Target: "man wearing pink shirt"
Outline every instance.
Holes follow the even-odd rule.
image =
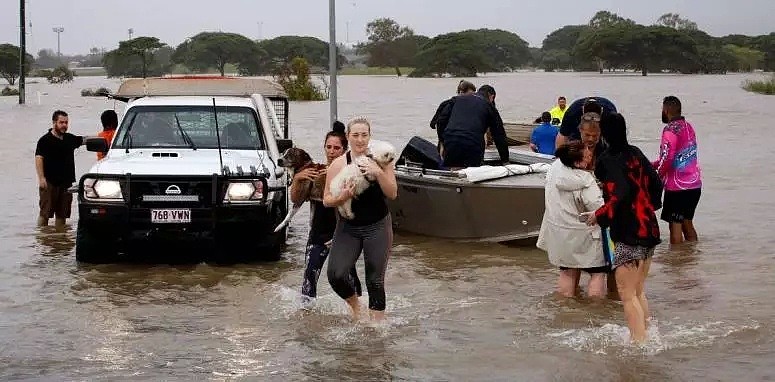
[[[658,158],[653,164],[664,183],[665,189],[661,219],[669,223],[670,237],[671,244],[678,244],[684,241],[697,241],[698,237],[692,221],[701,195],[701,171],[698,159],[698,147],[695,132],[691,124],[683,117],[680,100],[674,96],[664,97],[662,112],[662,121],[667,124],[663,130]]]

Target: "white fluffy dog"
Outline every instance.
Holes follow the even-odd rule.
[[[365,176],[361,171],[357,164],[366,164],[370,161],[374,161],[382,168],[392,164],[396,156],[394,147],[387,142],[372,140],[369,144],[369,149],[367,155],[361,156],[356,158],[349,164],[344,167],[332,180],[330,186],[330,191],[333,197],[339,197],[348,183],[354,183],[354,195],[355,199],[369,187],[369,181],[374,181],[373,177]],[[353,219],[355,216],[352,210],[352,199],[349,199],[337,208],[341,216],[349,220]]]

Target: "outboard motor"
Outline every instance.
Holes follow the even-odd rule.
[[[416,164],[420,164],[424,169],[440,170],[443,166],[443,161],[439,153],[436,145],[425,139],[418,136],[414,136],[409,141],[401,153],[396,163],[398,165],[405,165],[409,162]]]

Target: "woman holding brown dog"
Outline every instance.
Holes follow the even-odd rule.
[[[321,270],[329,254],[331,242],[336,225],[336,213],[335,208],[329,208],[324,206],[323,202],[316,200],[309,200],[311,207],[310,227],[305,255],[305,269],[302,287],[302,303],[307,304],[317,296],[317,284]],[[337,120],[333,125],[333,129],[326,134],[324,148],[328,166],[346,151],[348,144],[345,134],[345,125]],[[301,182],[305,180],[314,182],[317,177],[326,175],[326,170],[318,171],[313,168],[307,168],[295,174],[292,181],[290,198],[293,204],[303,203],[304,193],[300,186]],[[350,270],[357,296],[361,296],[361,284],[354,265]]]
[[[384,286],[385,273],[393,238],[392,225],[386,199],[395,199],[397,195],[397,184],[393,166],[389,165],[382,168],[373,161],[368,161],[368,165],[359,165],[361,172],[375,180],[370,183],[367,189],[352,201],[352,210],[355,217],[350,220],[339,217],[331,249],[332,254],[327,273],[330,284],[336,293],[347,302],[351,309],[353,318],[357,320],[360,314],[360,304],[350,271],[363,251],[366,271],[366,284],[369,295],[369,307],[371,318],[375,320],[383,320],[386,301]],[[347,137],[351,147],[345,155],[336,159],[330,167],[326,182],[323,201],[326,207],[336,207],[353,198],[355,184],[346,184],[339,197],[332,196],[331,187],[332,180],[348,165],[360,157],[368,154],[371,134],[369,121],[364,118],[356,118],[347,124]]]

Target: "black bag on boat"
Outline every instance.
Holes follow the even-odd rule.
[[[441,168],[443,162],[436,145],[425,139],[414,135],[409,141],[403,150],[396,164],[401,165],[405,165],[409,162],[422,165],[423,168],[437,170]]]

